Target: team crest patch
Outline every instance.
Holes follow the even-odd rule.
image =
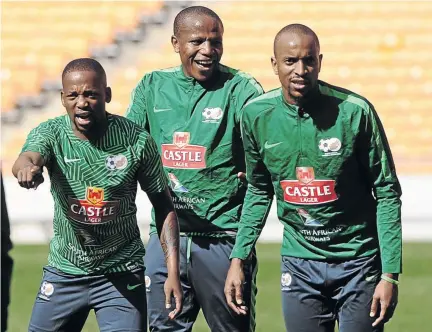
[[[202,113],[202,122],[207,123],[216,123],[220,122],[220,121],[223,116],[223,111],[221,108],[217,107],[213,108],[205,108]]]
[[[146,275],[145,278],[145,283],[146,291],[149,292],[150,292],[151,281],[150,277]]]
[[[50,282],[44,281],[41,286],[40,291],[39,297],[46,300],[49,300],[49,298],[54,292],[54,286]]]
[[[108,170],[113,171],[118,170],[122,170],[126,168],[128,163],[127,159],[124,155],[120,154],[118,155],[111,155],[106,158],[106,166]]]
[[[282,290],[290,290],[290,286],[292,282],[292,278],[290,274],[288,273],[282,273],[281,278],[281,286]]]
[[[323,152],[323,156],[329,156],[340,155],[340,150],[342,145],[340,140],[337,138],[333,137],[333,138],[326,139],[322,139],[320,140],[318,145],[319,149]]]

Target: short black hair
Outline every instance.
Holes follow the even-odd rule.
[[[98,61],[91,58],[78,58],[69,62],[65,67],[62,74],[62,82],[66,74],[73,72],[80,71],[93,71],[98,75],[105,85],[107,84],[107,80],[106,73],[103,67]]]
[[[212,10],[206,7],[202,6],[192,6],[184,9],[179,12],[174,19],[173,30],[174,35],[177,36],[179,32],[181,27],[184,23],[186,19],[192,16],[208,16],[218,21],[221,25],[221,26],[223,30],[223,25],[222,21],[218,15]]]
[[[307,36],[311,36],[314,40],[316,44],[318,51],[320,50],[320,45],[318,37],[314,31],[310,28],[302,24],[294,23],[296,24],[290,24],[284,27],[276,34],[273,47],[274,49],[274,53],[276,53],[276,45],[280,38],[280,37],[286,33],[293,33],[299,35]]]

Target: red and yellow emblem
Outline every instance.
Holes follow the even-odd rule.
[[[91,204],[96,205],[99,203],[103,202],[104,198],[104,190],[103,188],[93,187],[87,187],[86,196],[86,200],[91,203]]]
[[[314,180],[315,179],[315,175],[313,167],[296,167],[296,176],[299,181],[304,184],[308,184]]]
[[[177,147],[181,149],[188,145],[190,141],[190,133],[188,132],[175,132],[173,136],[173,142]]]

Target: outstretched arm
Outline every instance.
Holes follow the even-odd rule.
[[[32,188],[36,189],[40,184],[44,182],[44,179],[42,175],[42,168],[45,164],[44,158],[42,156],[39,152],[26,151],[26,152],[21,153],[15,162],[12,169],[13,174],[17,179],[20,186],[28,189]]]
[[[23,147],[21,153],[18,157],[13,166],[12,171],[14,175],[18,180],[20,186],[28,189],[33,188],[37,188],[44,180],[42,174],[43,166],[49,165],[52,155],[52,145],[56,138],[56,133],[53,131],[49,121],[42,123],[35,128],[31,130]]]

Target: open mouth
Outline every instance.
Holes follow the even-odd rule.
[[[216,61],[214,60],[196,60],[194,61],[197,66],[200,70],[208,70],[212,68]]]
[[[296,90],[301,90],[305,89],[308,85],[308,82],[304,81],[293,81],[291,82],[293,86]]]
[[[90,113],[88,112],[83,112],[85,113],[80,113],[75,115],[76,120],[78,124],[82,126],[86,126],[90,124],[92,121],[92,117]]]

